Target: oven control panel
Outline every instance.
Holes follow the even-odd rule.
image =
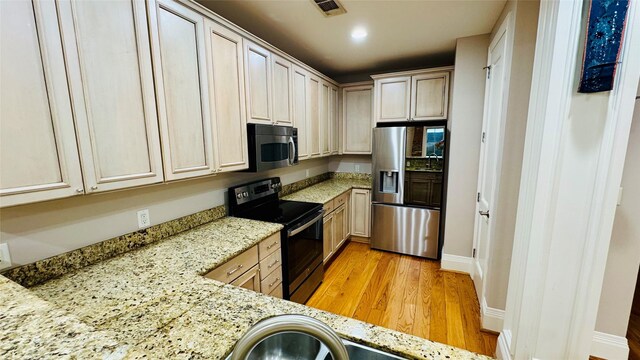
[[[253,200],[259,199],[269,195],[277,194],[283,188],[279,177],[275,177],[237,186],[229,189],[229,200],[230,204],[240,205],[245,204]]]

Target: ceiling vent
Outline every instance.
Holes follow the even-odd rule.
[[[337,0],[311,0],[316,6],[321,13],[326,17],[334,16],[346,13],[346,10],[342,4]]]

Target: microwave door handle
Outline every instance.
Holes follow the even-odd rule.
[[[295,159],[296,147],[294,142],[293,137],[289,137],[289,159],[289,164],[292,165],[294,164]]]
[[[301,232],[313,225],[316,222],[322,218],[324,213],[324,210],[318,213],[320,214],[305,224],[300,227],[288,231],[288,237],[296,235]]]

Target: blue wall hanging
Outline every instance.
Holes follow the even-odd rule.
[[[585,93],[608,91],[612,89],[615,74],[619,59],[624,32],[626,16],[629,3],[629,0],[592,0],[589,5],[589,10],[585,45],[580,84],[578,92]]]

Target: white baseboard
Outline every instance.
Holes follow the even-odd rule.
[[[511,334],[509,330],[502,330],[498,338],[496,349],[496,353],[495,355],[497,359],[504,360],[511,360],[510,345],[511,338]]]
[[[628,340],[624,337],[618,336],[600,332],[594,331],[591,348],[591,355],[608,360],[628,359],[629,353]]]
[[[489,307],[486,302],[486,299],[483,297],[481,301],[481,316],[482,328],[493,331],[497,332],[501,332],[503,329],[504,316],[505,312],[504,310],[497,309]]]
[[[441,263],[441,268],[444,270],[456,271],[465,273],[469,274],[473,277],[473,258],[455,255],[446,254],[442,254]]]

